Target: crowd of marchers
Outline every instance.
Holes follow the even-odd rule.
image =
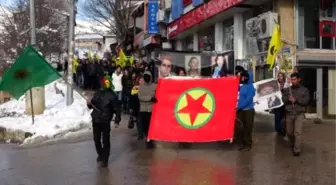
[[[111,122],[114,117],[114,125],[117,129],[121,121],[121,114],[125,114],[129,115],[128,128],[136,127],[138,132],[138,140],[144,140],[147,148],[155,148],[155,143],[151,140],[147,139],[152,113],[152,106],[161,99],[155,97],[156,85],[157,79],[170,77],[176,74],[183,76],[187,74],[183,71],[172,74],[173,63],[170,57],[164,57],[157,63],[136,63],[131,66],[121,67],[110,61],[97,61],[94,63],[89,63],[84,60],[79,62],[74,73],[74,79],[77,85],[85,89],[95,90],[94,96],[87,101],[88,107],[93,109],[92,118],[94,142],[98,156],[97,161],[104,167],[108,166],[108,162],[110,151],[110,138]],[[287,77],[282,73],[278,73],[278,82],[282,92],[282,100],[284,104],[282,107],[272,110],[275,115],[275,130],[291,142],[292,151],[294,156],[300,156],[302,140],[302,128],[304,120],[304,114],[309,101],[309,92],[301,83],[301,75],[297,67],[292,75],[289,78],[291,82],[287,81]],[[236,120],[233,143],[237,145],[240,151],[250,151],[253,143],[252,134],[254,126],[254,120],[255,112],[253,99],[255,95],[255,90],[251,73],[240,66],[235,66],[235,74],[240,80],[239,95],[238,99]],[[222,69],[214,70],[220,66],[213,66],[214,72],[217,71],[217,75],[212,76],[213,78],[226,77],[224,70],[221,74]],[[158,71],[154,80],[154,70],[157,66]],[[191,144],[183,143],[184,147]]]

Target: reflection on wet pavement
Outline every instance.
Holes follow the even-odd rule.
[[[96,155],[91,135],[87,135],[75,142],[65,142],[48,146],[21,149],[15,145],[0,144],[0,185],[108,185],[246,185],[335,185],[335,125],[330,123],[318,125],[307,123],[304,129],[304,145],[301,157],[293,157],[288,144],[274,133],[271,123],[256,122],[253,149],[249,152],[239,152],[230,144],[222,142],[214,143],[194,144],[188,149],[179,148],[177,144],[158,142],[157,148],[153,150],[145,149],[143,141],[136,141],[135,130],[127,130],[125,124],[111,132],[111,154],[109,168],[100,169],[95,161]]]

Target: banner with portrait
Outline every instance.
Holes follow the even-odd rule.
[[[190,52],[168,51],[161,51],[159,55],[160,64],[157,64],[158,70],[158,76],[168,77],[166,75],[162,75],[165,71],[164,66],[168,67],[172,66],[169,72],[169,76],[184,76],[212,78],[217,77],[231,76],[234,75],[235,62],[234,57],[234,51],[218,52],[211,51],[197,52]],[[162,60],[165,58],[168,60],[170,64],[166,63],[167,61]]]
[[[159,55],[159,60],[161,61],[157,64],[158,72],[158,76],[160,77],[181,76],[185,76],[198,77],[203,76],[202,71],[205,67],[202,60],[201,56],[199,52],[188,52],[168,51],[161,51]]]
[[[254,98],[254,107],[257,112],[262,112],[268,110],[274,109],[282,106],[283,105],[281,89],[276,79],[269,79],[265,80],[259,81],[253,84],[256,90],[256,94]]]

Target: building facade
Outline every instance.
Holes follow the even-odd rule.
[[[303,83],[309,88],[312,101],[307,111],[318,118],[329,119],[335,119],[335,57],[335,37],[336,31],[335,27],[336,9],[335,0],[207,0],[160,0],[161,9],[164,13],[163,17],[168,17],[168,23],[160,29],[162,35],[166,34],[172,49],[178,51],[192,51],[196,52],[209,51],[223,52],[228,51],[234,51],[236,64],[244,66],[254,72],[255,81],[276,77],[278,71],[286,72],[289,76],[295,65],[299,66],[304,74]],[[270,39],[275,23],[280,23],[282,38],[284,44],[281,52],[281,57],[278,56],[276,70],[268,71],[269,67],[266,63],[267,52]],[[158,23],[161,20],[158,15]]]
[[[335,0],[295,0],[295,25],[297,28],[295,36],[298,49],[296,53],[296,64],[301,67],[304,75],[304,84],[310,89],[312,101],[309,107],[308,111],[316,114],[318,118],[331,119],[335,119],[336,110],[335,107],[335,98],[336,72],[335,68],[336,62],[336,44],[335,39],[336,31],[335,27],[336,23],[336,4]]]

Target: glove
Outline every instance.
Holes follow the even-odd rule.
[[[154,97],[152,97],[151,100],[151,102],[156,103],[157,103],[158,100]]]

